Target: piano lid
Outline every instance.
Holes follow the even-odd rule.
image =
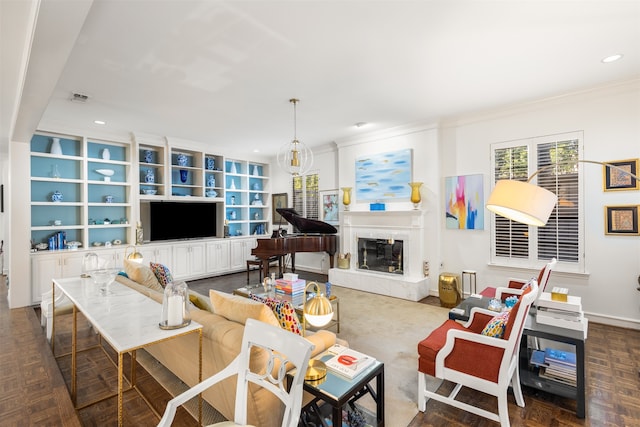
[[[277,208],[276,211],[288,222],[296,227],[301,233],[309,233],[332,234],[337,233],[337,229],[332,225],[325,222],[313,219],[308,219],[301,216],[292,208]]]

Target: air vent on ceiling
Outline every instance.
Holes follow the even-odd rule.
[[[72,93],[70,99],[72,102],[86,103],[89,98],[89,96],[84,94],[78,93]]]

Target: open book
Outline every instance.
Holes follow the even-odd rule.
[[[375,362],[375,358],[349,348],[346,348],[325,362],[327,369],[351,379],[353,378],[365,370]]]

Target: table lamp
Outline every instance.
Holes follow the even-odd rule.
[[[315,282],[311,282],[306,285],[304,292],[303,321],[303,337],[306,332],[306,322],[316,327],[322,327],[328,324],[333,319],[333,308],[328,298],[321,294],[319,284]],[[308,381],[312,380],[316,381],[326,377],[326,366],[323,361],[316,359],[311,359],[304,379]],[[308,299],[308,290],[313,287],[314,296]]]
[[[137,250],[135,246],[133,245],[129,245],[125,250],[125,256],[124,254],[125,259],[138,263],[142,263],[143,261],[143,255],[139,252]],[[132,251],[129,255],[128,252],[129,248],[132,248]]]

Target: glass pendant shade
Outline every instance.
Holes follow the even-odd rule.
[[[172,282],[166,285],[163,297],[162,313],[161,320],[159,325],[161,329],[177,329],[189,325],[191,321],[188,304],[189,300],[188,287],[185,282]]]
[[[294,176],[304,175],[309,171],[313,163],[313,153],[306,145],[297,139],[296,106],[299,101],[298,99],[293,98],[289,100],[294,106],[294,137],[292,141],[281,146],[277,154],[277,160],[279,167]]]

